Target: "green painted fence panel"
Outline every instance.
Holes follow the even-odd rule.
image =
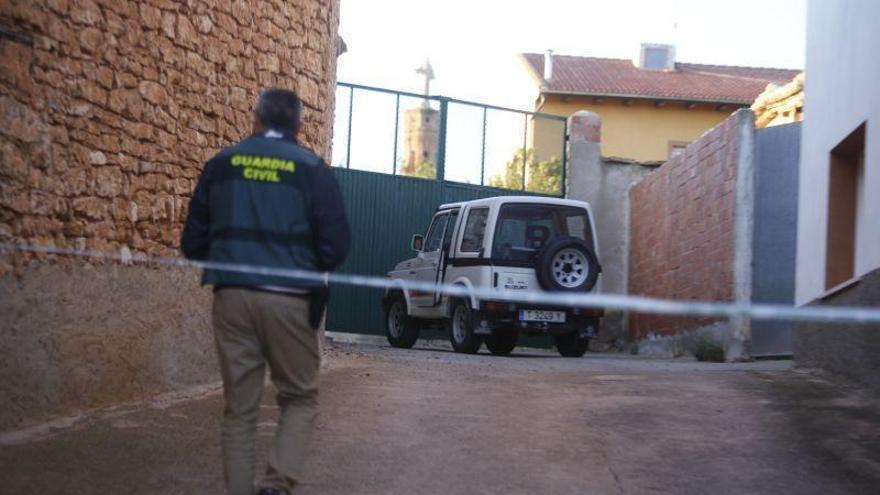
[[[424,234],[433,212],[442,204],[502,195],[536,195],[532,194],[488,187],[339,168],[334,168],[345,198],[352,235],[352,253],[339,272],[383,276],[399,262],[413,256],[410,246],[412,234]],[[332,296],[328,310],[326,326],[328,330],[367,334],[384,334],[383,316],[381,309],[382,290],[335,284],[331,287]]]

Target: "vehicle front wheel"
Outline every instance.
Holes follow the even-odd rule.
[[[406,303],[402,294],[394,295],[387,307],[385,318],[387,340],[392,347],[399,348],[412,348],[418,339],[419,331],[416,321],[407,314]]]
[[[474,334],[474,329],[473,320],[470,307],[466,300],[454,300],[451,316],[447,321],[451,344],[455,351],[461,353],[472,354],[477,353],[482,343],[482,336]]]
[[[576,331],[563,335],[555,336],[555,341],[557,349],[561,356],[566,357],[582,357],[586,352],[589,346],[589,337],[580,337],[580,332]]]
[[[515,330],[499,330],[486,337],[485,342],[486,346],[493,355],[506,355],[510,354],[517,344],[518,336],[518,332]]]

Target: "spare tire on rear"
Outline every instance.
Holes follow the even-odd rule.
[[[601,268],[593,250],[585,240],[574,237],[565,236],[555,238],[545,245],[536,258],[536,276],[542,288],[548,291],[590,291],[596,284]]]

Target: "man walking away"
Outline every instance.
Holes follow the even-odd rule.
[[[302,104],[294,92],[270,88],[259,97],[254,122],[254,134],[232,147],[224,149],[206,163],[191,199],[189,215],[181,240],[182,252],[190,259],[322,272],[336,269],[346,257],[351,244],[342,195],[332,170],[310,151],[297,144],[296,137],[302,122]],[[222,442],[226,482],[229,495],[251,495],[254,491],[254,443],[266,363],[278,393],[277,400],[281,413],[265,476],[257,485],[261,495],[290,493],[300,476],[306,448],[317,412],[319,345],[316,329],[323,315],[327,295],[323,282],[254,273],[205,269],[202,283],[214,285],[213,326],[224,386],[225,407],[222,425]]]

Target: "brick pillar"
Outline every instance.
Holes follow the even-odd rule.
[[[601,161],[601,152],[600,148],[601,136],[601,119],[598,114],[588,111],[579,111],[569,117],[568,122],[569,142],[567,172],[567,185],[566,196],[575,199],[586,200],[591,177],[595,172]]]
[[[608,196],[602,190],[606,173],[601,155],[601,119],[598,114],[588,111],[579,111],[568,118],[568,127],[569,131],[566,198],[590,202],[597,237],[596,241],[603,270],[601,285],[597,288],[602,292],[625,293],[625,272],[617,248],[618,241],[624,238],[626,232],[617,232],[623,223],[614,217],[618,209],[615,205],[606,205]],[[625,335],[623,325],[624,319],[620,313],[606,315],[601,324],[599,342],[613,342]]]

